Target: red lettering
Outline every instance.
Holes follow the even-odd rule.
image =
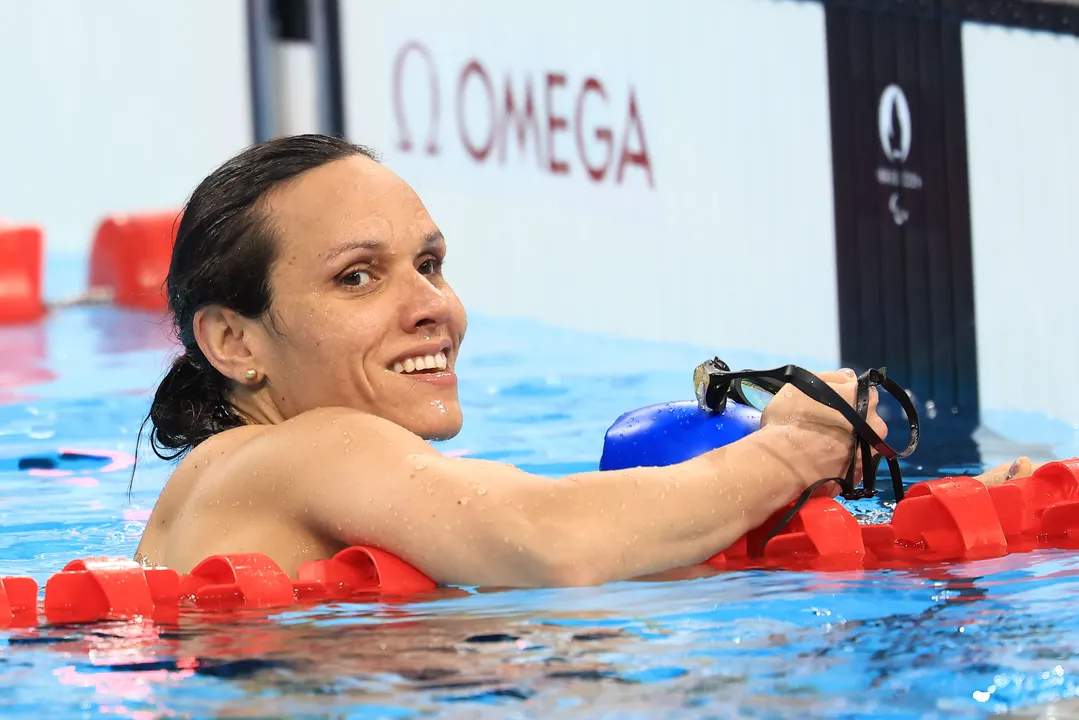
[[[555,130],[567,130],[567,119],[563,116],[555,116],[554,111],[554,104],[552,94],[552,90],[557,87],[564,87],[566,82],[566,75],[559,73],[548,73],[546,88],[546,105],[548,124],[547,143],[550,172],[554,174],[569,174],[569,164],[556,159],[555,138]]]
[[[531,78],[526,78],[525,83],[523,115],[519,115],[514,97],[511,78],[507,75],[505,83],[504,112],[501,130],[500,161],[505,162],[508,140],[508,135],[510,123],[514,124],[518,149],[523,151],[527,143],[530,129],[535,137],[538,164],[543,165],[541,136],[537,118],[535,114],[533,95]]]
[[[479,59],[473,58],[463,66],[457,79],[455,108],[458,135],[465,152],[477,163],[487,162],[497,142],[499,162],[505,163],[515,137],[518,156],[527,157],[532,152],[528,145],[534,141],[537,166],[555,175],[571,175],[572,148],[562,148],[566,155],[558,154],[559,135],[571,133],[580,165],[592,182],[601,183],[609,178],[622,185],[632,165],[642,170],[649,188],[654,188],[654,174],[643,120],[634,89],[629,87],[624,124],[620,127],[609,117],[617,98],[610,97],[604,82],[596,76],[585,77],[574,99],[563,95],[568,88],[567,73],[551,70],[543,76],[518,76],[517,85],[508,73],[497,97],[489,72]],[[405,152],[414,152],[418,143],[412,129],[426,129],[426,153],[439,154],[440,97],[437,65],[431,51],[419,42],[408,42],[399,49],[392,67],[393,105],[398,132],[398,147]],[[410,127],[409,121],[423,120],[422,116],[409,117],[405,90],[416,84],[411,78],[426,82],[428,92],[427,123]],[[414,54],[420,62],[420,72],[405,69]],[[561,103],[575,101],[573,115]],[[536,81],[543,83],[544,97],[538,100],[536,94],[541,91]],[[487,128],[473,126],[482,123],[485,114],[488,122]],[[415,87],[408,100],[416,98]],[[545,101],[544,109],[537,106],[539,101]]]
[[[631,87],[629,99],[628,116],[624,133],[622,149],[616,176],[616,180],[620,185],[623,180],[624,171],[627,164],[639,165],[647,172],[648,183],[650,188],[654,187],[650,160],[645,139],[643,124],[639,115],[634,92]],[[629,151],[629,140],[631,131],[635,131],[637,136],[639,148],[636,152]]]
[[[610,127],[599,127],[594,130],[594,137],[602,144],[606,145],[606,157],[599,166],[590,166],[586,151],[584,135],[584,102],[590,92],[597,93],[602,100],[606,101],[606,93],[600,81],[590,76],[585,82],[578,96],[576,107],[575,120],[576,141],[580,159],[592,180],[598,182],[602,181],[610,166],[613,154],[613,135]]]
[[[437,155],[439,151],[437,140],[440,115],[440,98],[436,65],[433,56],[428,48],[421,43],[412,41],[405,44],[399,51],[394,61],[393,74],[393,100],[395,117],[399,135],[398,147],[404,152],[411,152],[413,146],[411,133],[404,110],[403,86],[405,63],[411,53],[418,53],[425,66],[429,98],[428,136],[425,151],[430,155]]]
[[[458,129],[462,143],[471,156],[478,162],[483,162],[491,151],[496,135],[496,111],[494,91],[487,73],[478,60],[471,60],[463,70],[459,79],[457,90],[457,117]],[[465,93],[469,79],[474,74],[478,76],[486,92],[489,121],[487,137],[483,145],[478,147],[474,146],[469,136],[467,124],[464,114],[465,102]]]

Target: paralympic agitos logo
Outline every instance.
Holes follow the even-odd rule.
[[[593,181],[623,184],[637,180],[655,186],[642,112],[633,87],[617,88],[592,75],[574,82],[566,72],[518,73],[497,73],[475,57],[457,67],[442,68],[429,48],[414,40],[403,45],[395,56],[392,74],[393,104],[399,150],[437,156],[444,151],[445,126],[451,126],[466,155],[480,165],[494,160],[504,164],[511,152],[534,157],[538,169],[556,175],[585,175]],[[408,103],[406,89],[412,91],[425,84],[428,95],[425,113],[419,103]],[[452,80],[451,88],[443,88],[443,79]]]

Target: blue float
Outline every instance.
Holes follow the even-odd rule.
[[[626,413],[619,417],[606,433],[600,463],[600,470],[614,470],[635,467],[661,467],[679,463],[743,438],[760,428],[761,412],[755,408],[728,400],[722,413],[712,413],[702,410],[696,401],[677,401],[643,407]]]

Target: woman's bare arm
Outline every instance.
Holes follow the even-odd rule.
[[[316,533],[331,535],[346,543],[375,545],[404,559],[441,584],[535,586],[599,584],[698,563],[721,551],[794,498],[821,475],[803,444],[823,441],[816,433],[802,435],[788,427],[768,426],[741,441],[675,466],[577,474],[555,479],[533,475],[505,464],[479,460],[446,458],[421,439],[390,422],[349,410],[325,409],[296,418],[266,434],[260,456],[271,465],[282,467],[279,449],[288,448],[295,508]],[[790,458],[807,458],[796,466]]]

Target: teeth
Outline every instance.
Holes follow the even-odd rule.
[[[448,366],[448,361],[444,352],[441,351],[434,355],[418,356],[407,359],[403,362],[398,362],[393,365],[393,372],[400,374],[428,370],[445,370]]]

